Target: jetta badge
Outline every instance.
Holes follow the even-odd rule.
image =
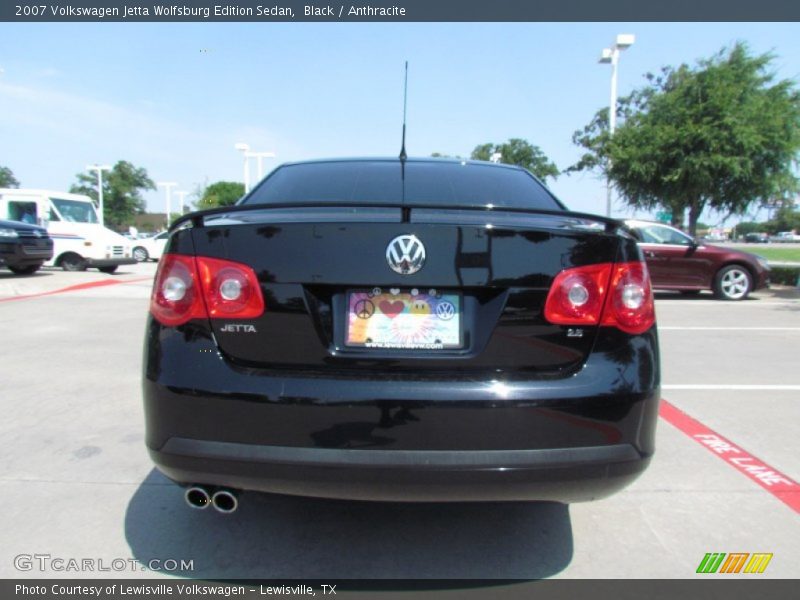
[[[426,257],[425,247],[419,239],[414,235],[402,235],[393,239],[387,247],[386,254],[387,261],[391,269],[400,274],[405,275],[413,274],[419,271],[424,265]]]

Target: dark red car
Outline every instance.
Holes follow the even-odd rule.
[[[692,293],[710,289],[718,298],[728,300],[743,300],[752,290],[767,287],[769,271],[767,261],[761,257],[733,249],[715,246],[699,242],[684,232],[662,223],[634,220],[625,220],[626,225],[637,240],[645,258],[654,288]]]

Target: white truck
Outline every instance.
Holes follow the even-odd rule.
[[[133,264],[137,261],[132,256],[132,248],[128,239],[101,225],[93,201],[88,196],[48,190],[30,189],[0,188],[0,218],[35,224],[46,228],[54,243],[53,256],[45,265],[58,266],[68,271],[83,271],[90,266],[106,273],[113,273],[120,265]]]

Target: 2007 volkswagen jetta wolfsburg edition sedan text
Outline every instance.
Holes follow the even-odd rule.
[[[239,489],[347,499],[424,501],[550,500],[568,502],[600,498],[623,488],[645,468],[653,453],[659,394],[659,356],[651,285],[636,239],[617,221],[567,211],[545,186],[523,169],[491,163],[425,159],[350,159],[287,164],[278,168],[235,206],[190,214],[178,220],[157,270],[147,326],[143,382],[148,448],[160,471],[186,487],[189,505],[233,511]]]

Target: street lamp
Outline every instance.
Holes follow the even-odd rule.
[[[102,171],[107,170],[105,171],[111,170],[111,166],[94,164],[95,165],[87,165],[85,170],[96,171],[98,181],[97,185],[98,189],[99,213],[99,220],[101,227],[104,227],[104,198],[102,180]]]
[[[251,152],[249,144],[243,142],[239,142],[234,145],[235,149],[243,153],[244,161],[244,170],[243,174],[245,193],[248,193],[250,189],[249,180],[249,158],[257,158],[257,170],[258,180],[260,181],[263,176],[263,158],[273,158],[276,156],[274,152]]]
[[[251,157],[257,158],[257,176],[259,182],[263,177],[263,169],[262,158],[273,158],[276,156],[274,152],[251,152],[247,154]]]
[[[616,126],[617,86],[617,69],[619,60],[620,52],[628,48],[635,43],[635,35],[631,34],[618,34],[612,46],[602,50],[601,56],[598,62],[602,64],[610,64],[612,68],[610,100],[609,115],[609,133],[613,136]],[[611,182],[609,177],[607,180],[606,216],[611,216]]]
[[[157,182],[157,186],[166,188],[166,208],[167,228],[169,228],[171,221],[170,211],[171,201],[171,188],[178,184],[175,182]]]
[[[188,192],[183,190],[176,190],[175,193],[178,196],[180,209],[179,214],[182,215],[184,214],[184,199]]]

